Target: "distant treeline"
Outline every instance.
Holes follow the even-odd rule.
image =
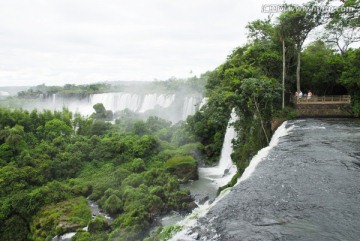
[[[29,88],[28,90],[19,92],[17,96],[24,99],[33,99],[38,98],[43,95],[60,94],[65,96],[68,95],[80,95],[97,93],[116,92],[155,93],[172,93],[184,91],[187,92],[192,92],[203,93],[204,89],[209,73],[208,72],[198,77],[193,77],[185,79],[180,79],[173,77],[165,81],[158,81],[160,80],[145,82],[134,82],[128,81],[123,83],[121,82],[111,82],[83,85],[67,84],[63,86],[47,86],[44,84]]]

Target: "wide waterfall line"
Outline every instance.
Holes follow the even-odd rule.
[[[133,112],[141,114],[144,114],[145,118],[150,115],[156,115],[160,117],[171,121],[175,123],[181,120],[185,120],[188,116],[194,114],[199,108],[199,104],[202,100],[198,94],[193,95],[155,93],[143,94],[123,92],[116,92],[112,93],[103,93],[84,95],[63,96],[58,94],[47,95],[42,97],[39,103],[34,106],[29,103],[28,109],[38,108],[42,109],[59,110],[65,107],[74,113],[80,113],[81,115],[88,116],[94,113],[93,106],[98,103],[102,103],[107,110],[110,110],[114,113],[128,109]]]
[[[197,223],[197,219],[205,216],[210,209],[214,206],[232,190],[230,189],[225,189],[210,205],[208,201],[202,205],[199,205],[198,208],[194,209],[193,212],[184,219],[177,224],[181,226],[182,230],[174,235],[170,240],[173,241],[194,241],[198,239],[198,233],[194,233],[192,230],[196,227]],[[250,177],[253,172],[258,164],[264,159],[265,159],[271,149],[275,147],[278,144],[280,137],[287,135],[291,131],[293,127],[286,129],[286,121],[276,130],[268,146],[260,150],[251,160],[249,166],[245,170],[242,176],[237,181],[236,185],[238,185],[243,181]],[[216,174],[216,169],[221,172],[222,169],[226,170],[229,165],[228,160],[221,163],[212,170],[210,169],[206,171],[199,172],[199,176],[203,174],[207,175],[212,172]],[[224,145],[226,141],[226,146],[224,146],[223,145],[223,150],[231,147],[231,143],[225,140],[226,138],[229,138],[230,134],[224,136]],[[221,181],[217,182],[214,182],[218,185],[224,183]],[[229,125],[228,126],[227,132],[230,130]],[[232,120],[232,116],[229,122]],[[223,177],[220,177],[220,181]]]
[[[118,92],[120,93],[107,93],[95,94],[91,95],[90,100],[91,104],[93,105],[97,103],[103,103],[105,108],[114,112],[129,109],[132,111],[142,113],[155,108],[157,106],[164,108],[168,107],[174,102],[175,96],[174,94],[169,95],[161,94],[147,94],[143,96],[141,95],[130,93]]]

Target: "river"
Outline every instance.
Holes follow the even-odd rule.
[[[205,215],[200,214],[195,222],[183,230],[182,234],[174,236],[173,240],[180,240],[242,241],[300,240],[315,241],[360,240],[360,168],[360,121],[352,119],[301,119],[287,122],[280,127],[282,134],[274,135],[269,147],[263,149],[254,157],[244,175],[230,191],[207,208]]]

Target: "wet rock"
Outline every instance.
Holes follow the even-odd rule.
[[[59,222],[59,223],[56,228],[56,232],[59,233],[63,233],[61,234],[66,233],[73,232],[80,228],[82,228],[83,227],[79,224],[76,224],[64,221],[63,221]]]
[[[194,202],[189,202],[191,203],[187,204],[187,211],[189,211],[189,212],[198,207],[196,203]]]
[[[204,197],[199,200],[199,204],[201,205],[205,203],[205,202],[209,200],[209,196],[206,196]]]

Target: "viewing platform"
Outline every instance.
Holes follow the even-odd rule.
[[[337,95],[333,96],[313,96],[309,98],[305,96],[305,97],[295,99],[297,105],[298,104],[349,104],[351,103],[351,99],[350,95]]]
[[[348,95],[338,95],[334,96],[313,96],[309,98],[306,95],[301,98],[294,98],[294,102],[296,109],[297,115],[300,117],[352,117],[351,102],[351,97]]]

